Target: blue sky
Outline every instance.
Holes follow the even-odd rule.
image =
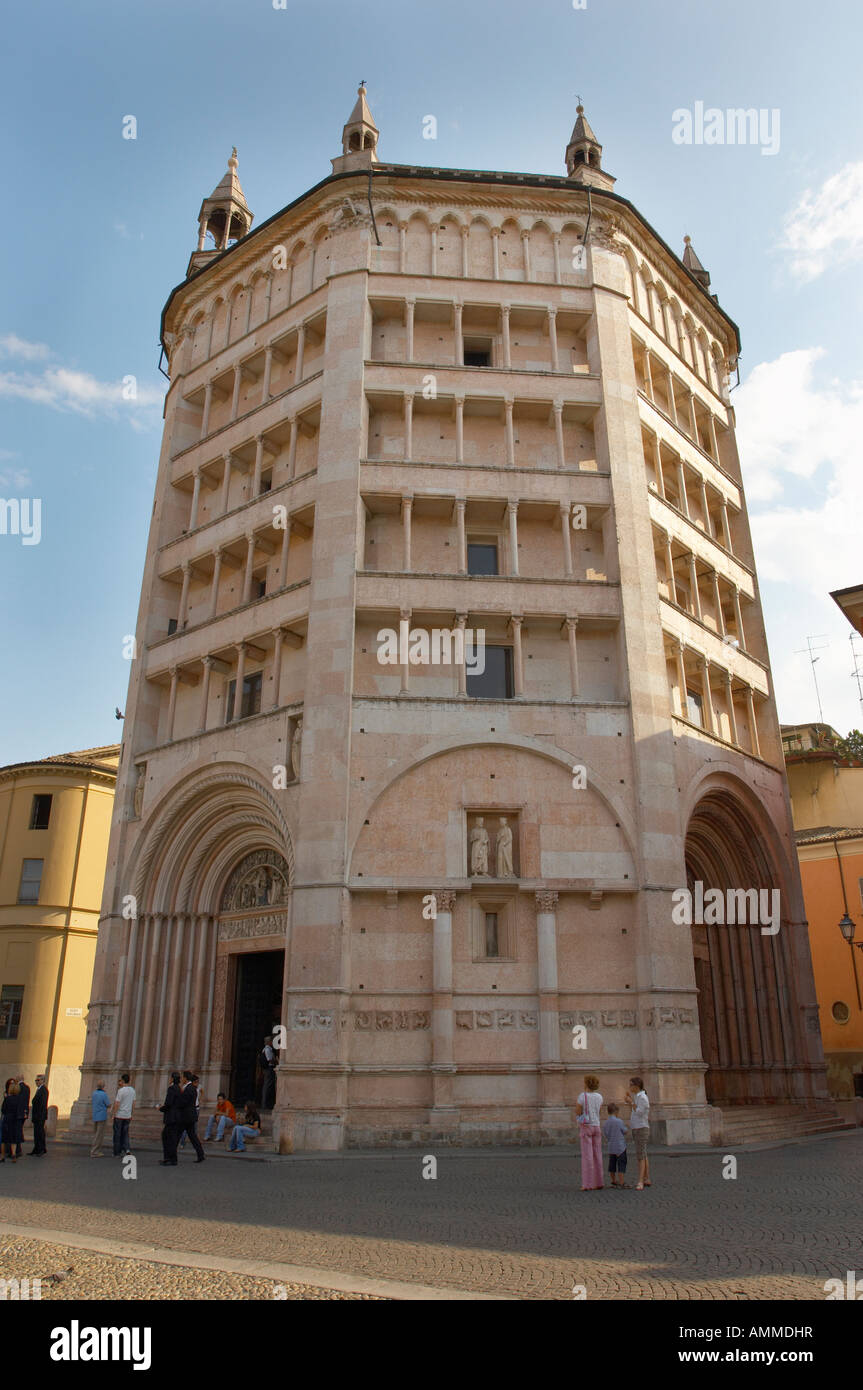
[[[4,118],[4,215],[0,228],[4,288],[0,308],[0,496],[42,499],[41,541],[0,534],[0,764],[119,739],[128,674],[122,638],[134,629],[160,440],[163,381],[157,370],[159,314],[195,246],[197,209],[222,176],[232,144],[238,146],[242,187],[259,222],[328,174],[360,79],[366,79],[384,161],[560,174],[579,92],[618,185],[678,253],[688,232],[723,306],[742,328],[742,386],[734,396],[781,719],[817,718],[810,666],[797,652],[816,634],[824,717],[843,731],[863,721],[851,672],[850,630],[827,591],[862,581],[858,464],[863,438],[863,345],[858,331],[863,233],[863,137],[859,113],[860,5],[854,0],[831,0],[817,8],[800,0],[588,0],[581,10],[569,0],[288,0],[281,11],[269,0],[78,0],[72,5],[48,1],[5,10],[0,102]],[[764,156],[758,146],[678,145],[672,139],[674,110],[750,106],[780,113],[779,152]],[[437,142],[422,139],[424,115],[437,118]],[[136,117],[137,139],[123,139],[123,117]],[[138,399],[123,400],[122,382],[135,376]]]

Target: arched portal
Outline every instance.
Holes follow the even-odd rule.
[[[707,1065],[705,1084],[708,1102],[719,1105],[782,1102],[799,1094],[799,1062],[806,1053],[799,1033],[800,1011],[796,1000],[792,964],[791,925],[784,900],[786,884],[766,840],[737,797],[727,790],[713,790],[700,799],[689,822],[685,847],[688,888],[696,905],[711,890],[721,890],[723,907],[694,914],[692,928],[703,1057]],[[730,921],[729,893],[739,889],[749,893],[745,925]],[[773,933],[765,914],[778,904],[778,929]],[[742,900],[737,893],[733,915],[739,918]]]

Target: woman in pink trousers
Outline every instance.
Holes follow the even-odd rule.
[[[598,1092],[599,1081],[595,1076],[587,1075],[584,1079],[585,1090],[577,1097],[576,1111],[580,1128],[582,1191],[600,1189],[604,1187],[602,1160],[600,1113],[604,1097]]]

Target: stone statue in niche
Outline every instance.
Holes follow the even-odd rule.
[[[496,837],[496,877],[501,878],[514,878],[513,863],[513,834],[506,817],[501,817],[499,822],[500,828]]]
[[[487,876],[489,871],[488,865],[490,842],[488,833],[484,826],[484,821],[482,817],[478,817],[475,825],[470,834],[470,872],[472,876]]]
[[[291,766],[294,777],[298,782],[300,779],[301,757],[302,747],[302,730],[303,720],[301,715],[297,720],[293,734],[291,745]]]
[[[146,764],[137,765],[137,778],[133,795],[133,813],[135,818],[140,818],[142,813],[146,774]]]

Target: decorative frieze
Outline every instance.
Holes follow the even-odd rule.
[[[219,922],[218,939],[224,941],[286,934],[287,927],[287,912],[276,913]]]
[[[455,1025],[458,1030],[480,1030],[492,1029],[510,1031],[515,1030],[538,1031],[538,1016],[536,1012],[517,1009],[499,1009],[497,1010],[461,1010],[455,1012]]]
[[[582,1026],[589,1029],[606,1028],[637,1028],[637,1011],[633,1009],[565,1012],[559,1013],[559,1026],[562,1031],[570,1031],[576,1026]]]
[[[431,1012],[424,1010],[364,1010],[354,1013],[354,1026],[357,1031],[428,1031],[431,1026]]]
[[[331,1031],[334,1023],[334,1013],[330,1010],[298,1009],[293,1012],[291,1023],[291,1028],[299,1030],[314,1029]]]

